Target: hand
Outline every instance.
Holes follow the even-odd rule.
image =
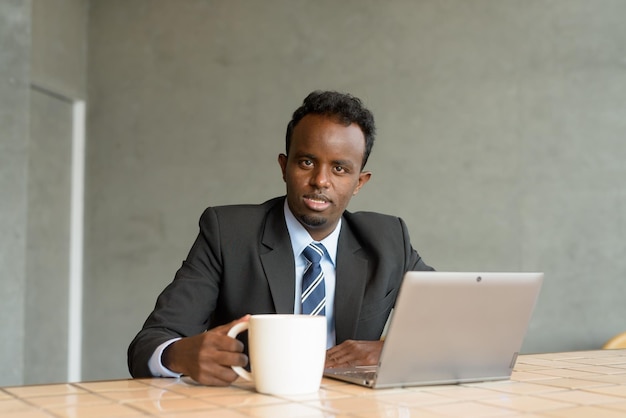
[[[248,358],[243,352],[243,344],[239,340],[227,336],[227,332],[236,324],[248,320],[249,314],[228,324],[222,325],[197,335],[179,340],[170,345],[163,354],[163,365],[174,372],[186,374],[199,383],[214,386],[227,386],[239,376],[232,370],[230,366],[247,366]]]
[[[377,365],[379,360],[383,345],[383,341],[362,341],[348,340],[327,350],[325,368],[348,367],[366,365]]]

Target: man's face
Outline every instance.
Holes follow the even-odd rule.
[[[333,231],[351,199],[370,178],[371,172],[360,172],[365,150],[365,139],[361,128],[355,124],[344,126],[334,118],[322,115],[308,114],[294,127],[288,156],[280,154],[278,158],[287,190],[287,200],[290,210],[315,240],[321,240]]]

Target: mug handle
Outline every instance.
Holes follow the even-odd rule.
[[[227,336],[234,338],[243,331],[247,330],[249,326],[249,321],[244,321],[246,322],[241,322],[235,325],[228,331]],[[241,367],[237,366],[230,366],[236,374],[245,379],[249,381],[253,380],[251,373]]]

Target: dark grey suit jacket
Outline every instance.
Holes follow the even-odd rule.
[[[159,345],[172,338],[192,336],[219,325],[227,323],[246,314],[275,313],[294,313],[295,263],[283,211],[284,197],[279,197],[258,205],[238,205],[207,208],[201,217],[199,235],[174,279],[159,296],[155,308],[129,347],[128,354],[129,370],[134,377],[149,377],[148,360]],[[364,340],[378,340],[396,299],[404,273],[410,270],[431,270],[412,247],[406,226],[400,218],[369,212],[350,213],[345,211],[339,239],[336,266],[335,321],[337,344],[349,339]]]

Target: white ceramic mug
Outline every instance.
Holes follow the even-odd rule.
[[[243,331],[248,330],[249,357],[251,373],[240,367],[233,367],[234,371],[240,376],[253,382],[257,391],[261,393],[277,395],[287,395],[312,393],[319,390],[324,368],[326,345],[326,318],[322,316],[279,314],[267,314],[265,315],[252,315],[248,322],[241,322],[230,329],[227,335],[234,338]]]

